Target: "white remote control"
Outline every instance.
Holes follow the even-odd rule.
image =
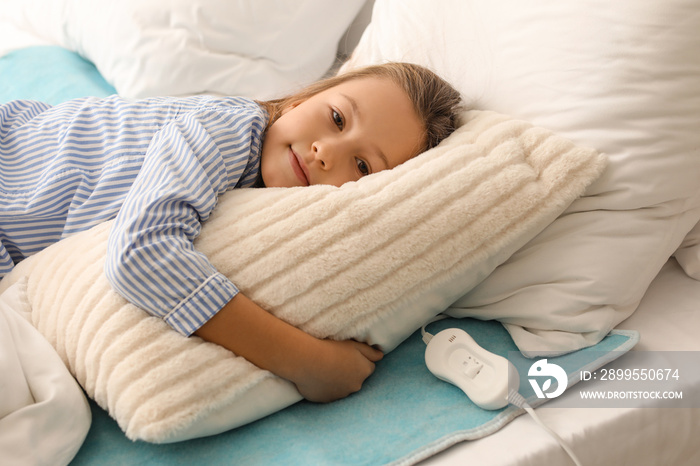
[[[485,350],[477,344],[469,334],[459,328],[449,328],[434,335],[427,345],[425,359],[428,369],[438,378],[453,384],[462,390],[475,404],[484,409],[491,410],[503,408],[509,403],[507,399],[510,386],[518,390],[519,384],[519,375],[512,363],[505,358]]]

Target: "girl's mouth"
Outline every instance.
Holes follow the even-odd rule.
[[[303,186],[310,186],[307,170],[303,162],[300,158],[294,151],[290,146],[289,155],[289,161],[294,173],[301,182]]]

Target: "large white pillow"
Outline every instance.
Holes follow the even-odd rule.
[[[334,62],[339,40],[362,6],[365,0],[334,2],[322,0],[245,0],[239,1],[217,0],[148,0],[24,0],[4,5],[0,28],[8,31],[8,40],[12,46],[34,45],[38,42],[60,45],[77,52],[93,62],[108,82],[114,86],[119,94],[127,98],[140,98],[157,95],[187,95],[205,93],[247,96],[262,99],[280,96],[322,77]]]
[[[686,237],[681,245],[674,255],[677,260],[685,272],[691,277],[697,280],[700,280],[700,221]]]
[[[223,195],[194,245],[223,273],[230,277],[246,295],[281,318],[318,337],[353,338],[382,346],[388,352],[474,285],[563,211],[604,170],[605,158],[592,149],[582,148],[544,129],[496,113],[475,111],[465,114],[465,124],[439,146],[397,167],[342,186],[234,190]],[[111,289],[103,272],[110,223],[106,223],[68,238],[23,261],[0,282],[0,290],[25,277],[33,323],[56,349],[88,394],[113,416],[131,439],[167,442],[222,432],[288,406],[301,398],[295,387],[218,346],[195,337],[185,338],[154,317],[127,303]]]
[[[608,155],[611,163],[604,176],[587,190],[562,216],[479,285],[454,304],[450,315],[502,320],[523,352],[532,355],[545,351],[569,351],[596,343],[635,310],[650,282],[700,217],[700,9],[694,1],[623,0],[612,2],[601,0],[506,0],[494,2],[459,0],[376,0],[371,21],[349,63],[341,70],[389,60],[406,60],[431,67],[457,87],[468,102],[478,108],[507,113],[554,130],[580,144],[595,147]]]

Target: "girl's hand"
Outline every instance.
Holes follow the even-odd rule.
[[[196,335],[206,340],[220,345],[245,358],[254,364],[294,383],[305,398],[318,402],[327,402],[342,398],[359,390],[367,377],[374,372],[375,362],[383,357],[382,352],[367,345],[353,340],[337,341],[316,338],[270,314],[245,296],[240,293],[197,331]]]
[[[318,353],[312,362],[302,369],[293,381],[304,398],[316,402],[328,402],[343,398],[355,392],[359,391],[363,383],[374,371],[376,362],[383,358],[383,353],[375,348],[353,340],[338,341],[330,340],[318,340]]]

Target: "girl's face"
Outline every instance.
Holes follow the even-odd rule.
[[[280,117],[268,128],[263,144],[261,159],[261,170],[264,183],[266,187],[287,187],[326,184],[338,186],[366,175],[397,166],[417,154],[423,145],[425,130],[403,90],[388,79],[376,78],[361,78],[348,81],[315,95],[293,107],[285,109]]]

